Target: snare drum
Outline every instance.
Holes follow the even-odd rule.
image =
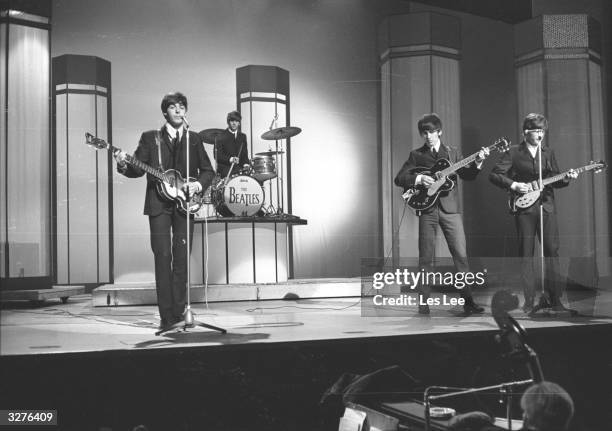
[[[251,167],[252,165],[252,171],[251,175],[256,179],[261,182],[277,177],[275,161],[274,157],[269,155],[255,155],[252,160]]]
[[[228,217],[237,216],[253,216],[260,210],[264,202],[264,192],[260,184],[254,178],[244,175],[238,175],[231,178],[226,185],[222,183],[212,191],[212,201],[217,211],[220,215]]]

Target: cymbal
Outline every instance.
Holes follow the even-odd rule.
[[[279,154],[284,154],[284,151],[269,151],[265,152],[259,152],[254,155],[271,156]]]
[[[205,143],[210,144],[215,144],[215,142],[224,131],[224,129],[210,128],[211,129],[206,129],[201,131],[198,133]]]
[[[266,132],[261,135],[261,138],[265,140],[280,140],[288,138],[296,135],[300,133],[301,129],[297,127],[280,127],[282,128],[273,129]]]

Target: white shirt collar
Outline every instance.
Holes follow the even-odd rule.
[[[437,152],[439,152],[440,146],[440,142],[438,142],[437,146],[435,145],[431,147],[428,146],[430,152],[433,152],[435,150]]]
[[[533,146],[526,143],[526,146],[532,157],[536,157],[539,146]]]
[[[183,126],[179,127],[179,129],[175,129],[170,123],[166,123],[165,125],[167,132],[171,138],[173,140],[176,136],[177,130],[179,134],[179,142],[182,138],[183,132]]]

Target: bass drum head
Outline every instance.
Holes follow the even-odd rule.
[[[239,175],[231,178],[226,185],[222,184],[213,191],[212,197],[213,203],[217,211],[220,215],[228,217],[235,216],[239,217],[255,215],[261,208],[264,202],[264,192],[259,182],[250,176],[243,175]]]

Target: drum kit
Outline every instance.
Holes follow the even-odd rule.
[[[232,175],[235,162],[227,175],[224,179],[217,175],[210,186],[203,194],[202,203],[213,205],[218,215],[225,217],[278,216],[283,216],[284,197],[283,170],[282,159],[278,160],[285,152],[279,145],[279,141],[292,137],[300,133],[301,129],[297,127],[282,127],[267,131],[261,135],[262,140],[276,141],[276,149],[254,154],[249,165],[245,165]],[[206,129],[199,133],[205,143],[214,145],[215,151],[217,140],[224,131],[223,129]],[[280,197],[279,208],[274,207],[271,201],[273,187],[271,180],[276,178],[276,196]],[[268,205],[264,207],[265,201],[265,181],[268,181],[269,195]]]

